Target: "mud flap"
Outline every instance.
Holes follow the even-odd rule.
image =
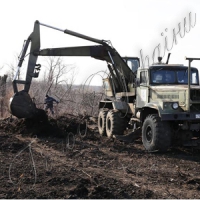
[[[135,132],[132,131],[126,135],[113,135],[113,139],[114,138],[118,140],[123,141],[127,143],[131,143],[135,140],[140,138],[141,136],[141,129],[139,128],[135,130],[133,131]]]
[[[200,149],[200,139],[199,138],[197,139],[193,139],[183,142],[183,146],[186,147],[195,147],[196,149]]]

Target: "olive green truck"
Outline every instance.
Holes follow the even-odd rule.
[[[134,136],[136,130],[140,132],[143,144],[146,150],[151,152],[156,151],[167,151],[175,141],[182,145],[189,145],[198,146],[200,133],[200,95],[199,76],[198,69],[190,66],[193,60],[200,60],[197,58],[187,58],[189,65],[185,66],[178,64],[168,64],[169,56],[166,63],[162,63],[162,58],[158,58],[158,62],[147,67],[141,67],[139,58],[135,57],[121,57],[120,55],[112,45],[110,41],[96,39],[88,36],[65,29],[64,30],[35,21],[34,29],[26,41],[24,45],[17,69],[16,76],[14,77],[13,84],[14,95],[10,100],[10,112],[15,116],[19,118],[32,118],[44,115],[44,111],[36,107],[29,94],[32,78],[38,78],[41,64],[36,64],[38,56],[88,56],[100,60],[105,61],[109,70],[109,74],[107,78],[103,79],[103,84],[106,97],[99,102],[98,128],[101,135],[107,135],[109,138],[120,135],[125,137],[128,131]],[[61,31],[67,34],[97,43],[97,45],[87,46],[69,47],[40,49],[40,26],[43,26]],[[19,80],[17,75],[23,63],[29,44],[31,44],[26,76],[25,80]],[[23,90],[18,91],[18,84],[24,85]]]

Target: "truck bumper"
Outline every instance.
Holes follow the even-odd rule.
[[[161,114],[161,116],[160,116],[162,121],[189,121],[200,122],[200,110],[199,112],[191,113],[185,113],[187,112],[181,113],[175,113],[165,114]]]

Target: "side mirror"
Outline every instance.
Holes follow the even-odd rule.
[[[136,87],[140,86],[140,79],[138,78],[136,78]]]

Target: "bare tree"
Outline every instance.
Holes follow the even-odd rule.
[[[40,108],[44,107],[43,102],[44,104],[44,98],[47,93],[55,98],[62,103],[57,106],[58,111],[59,110],[66,110],[65,108],[66,102],[73,101],[71,98],[71,94],[72,86],[74,82],[75,78],[75,74],[76,66],[74,65],[68,64],[64,64],[62,58],[60,57],[47,57],[46,60],[46,65],[44,65],[45,69],[42,80],[33,80],[31,86],[30,93],[32,97],[34,97],[37,107],[41,107]]]
[[[54,84],[55,89],[58,85],[58,84],[67,83],[67,82],[69,79],[68,74],[74,71],[75,67],[74,65],[70,64],[65,64],[63,63],[63,59],[60,57],[49,56],[46,60],[47,64],[46,66],[45,66],[47,70],[45,74],[44,75],[44,81],[45,79],[50,86],[51,83],[55,83]]]
[[[5,103],[6,99],[5,97],[6,95],[6,83],[8,75],[3,75],[5,76],[0,76],[0,107],[1,117],[3,117],[5,113],[6,108],[5,107],[6,101]]]

